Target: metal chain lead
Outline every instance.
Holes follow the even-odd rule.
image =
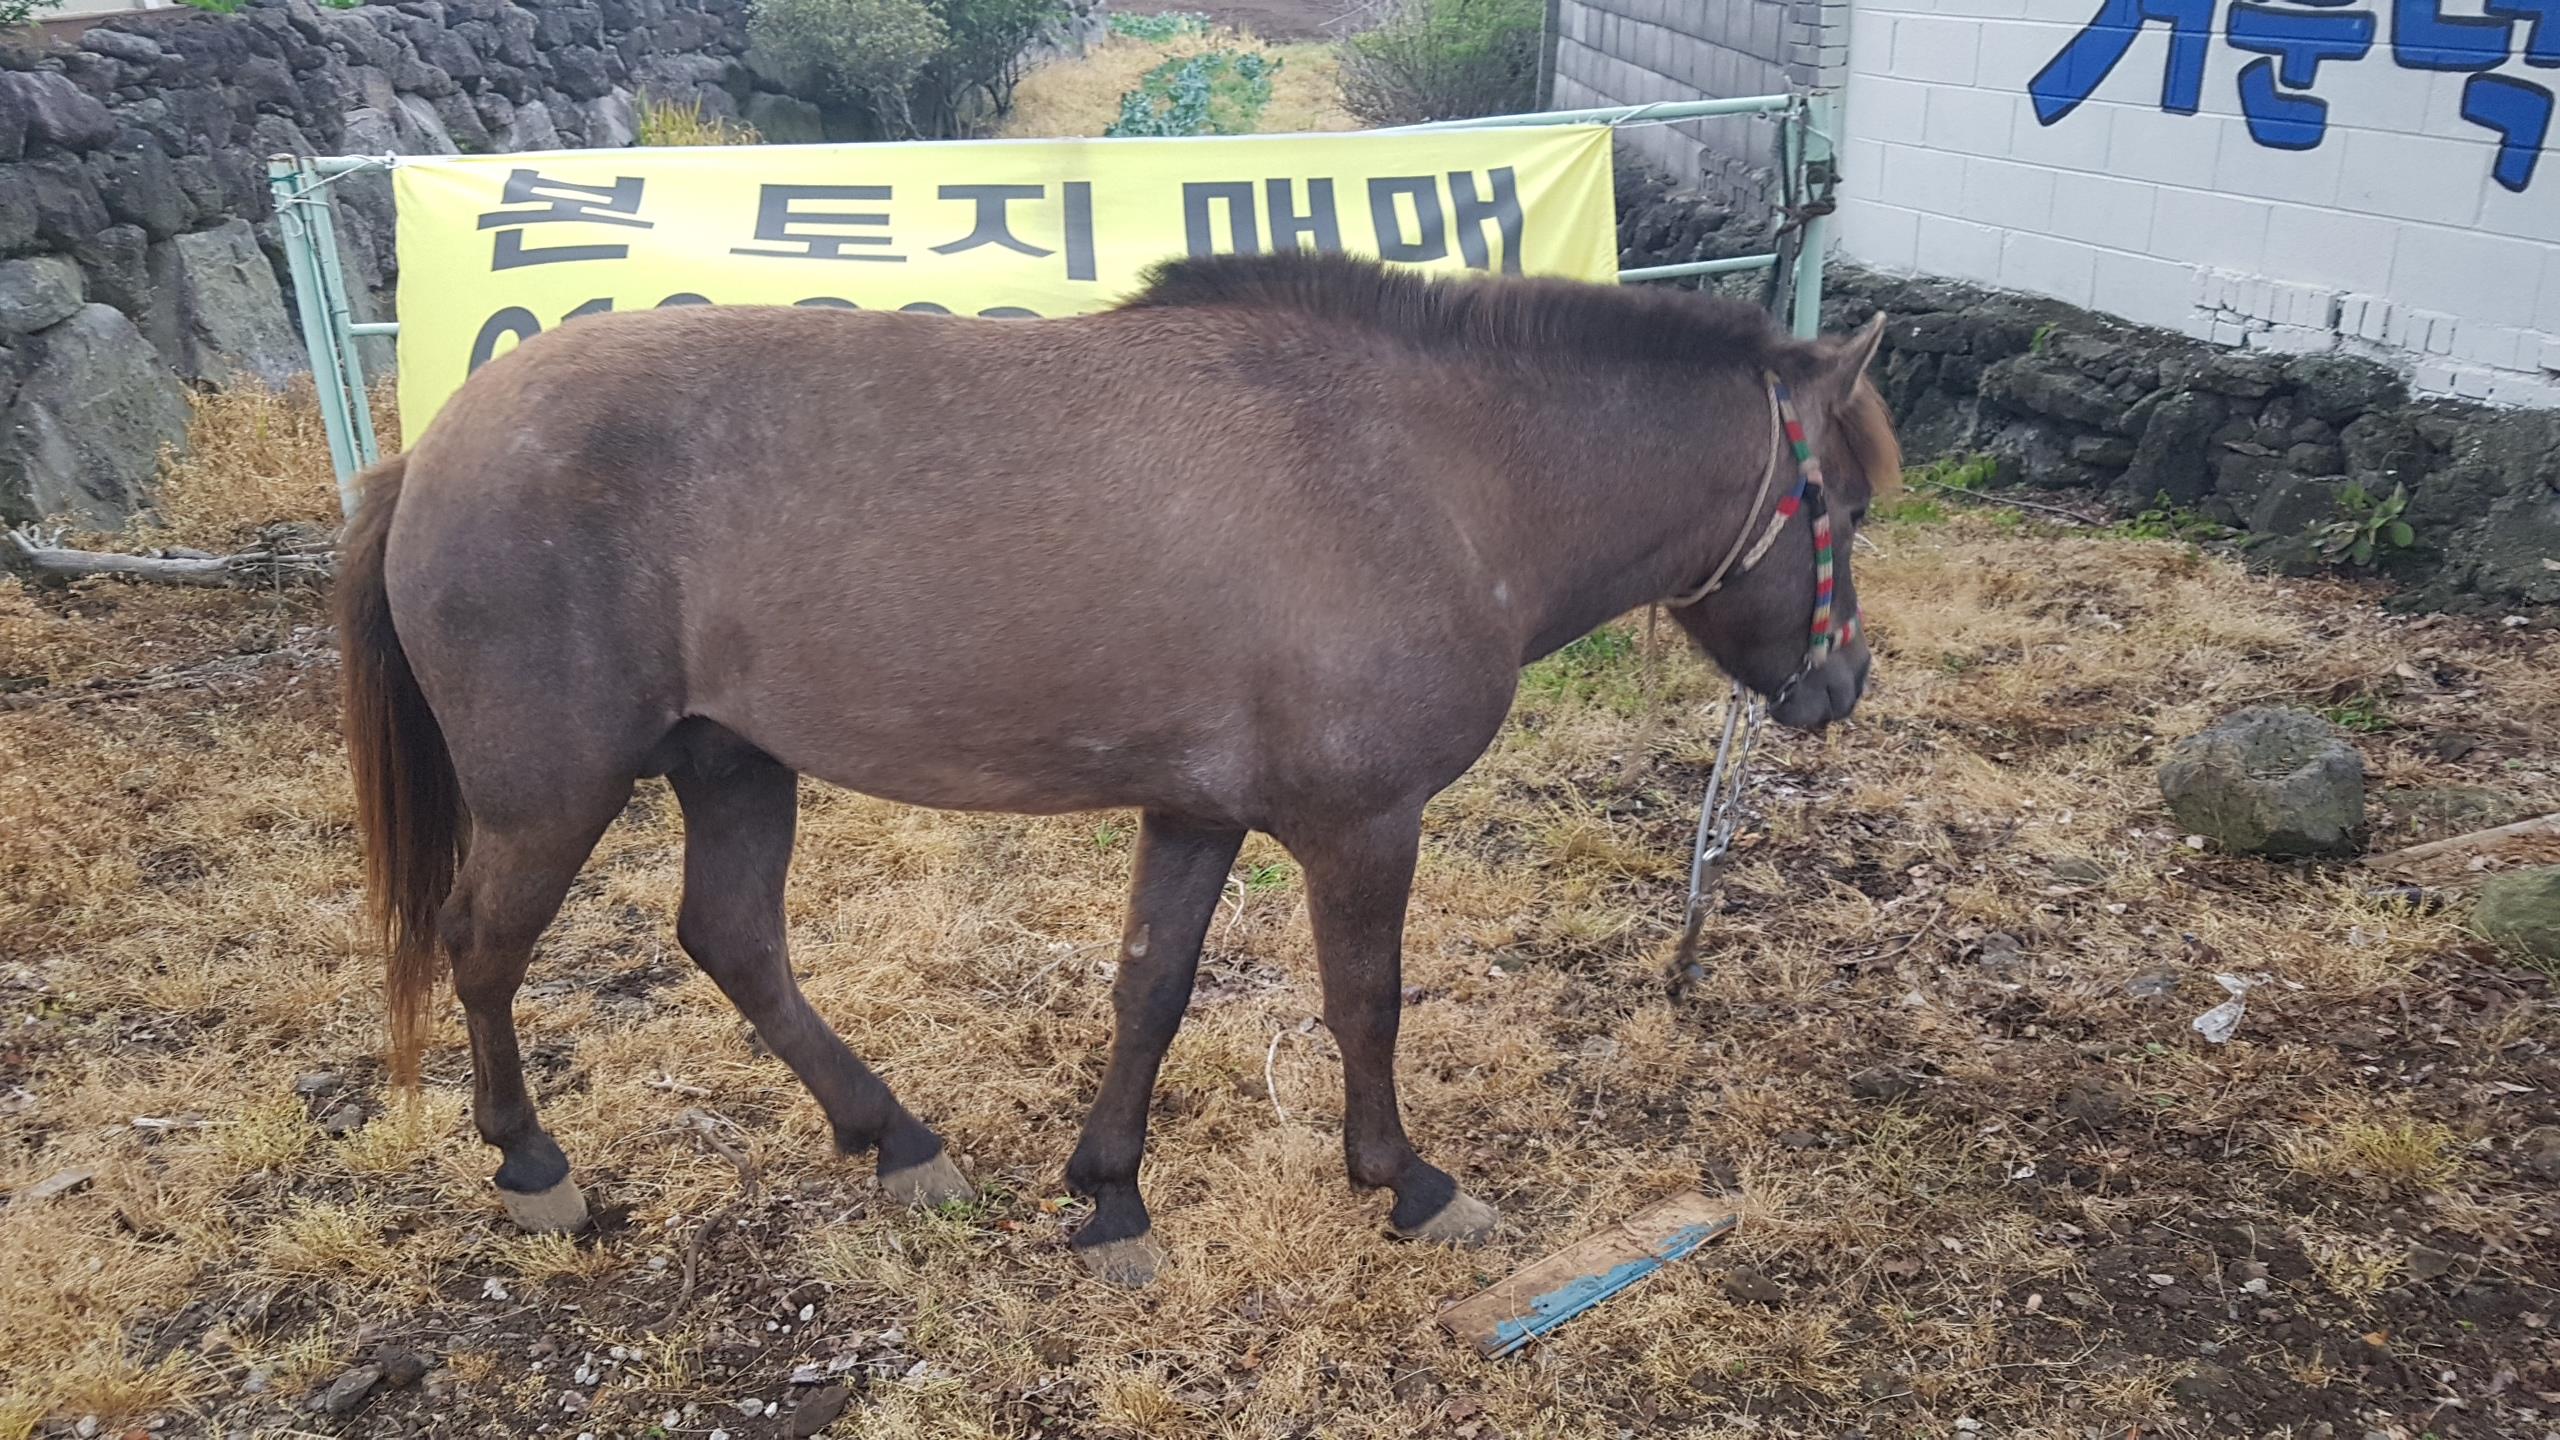
[[[1705,900],[1714,873],[1730,850],[1742,819],[1741,797],[1747,780],[1748,761],[1765,718],[1765,705],[1737,681],[1732,684],[1726,704],[1724,724],[1696,832],[1683,929],[1670,971],[1677,985],[1696,978],[1696,949],[1705,916]]]

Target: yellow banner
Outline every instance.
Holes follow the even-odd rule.
[[[686,303],[841,305],[1002,317],[1065,315],[1104,309],[1133,291],[1142,269],[1172,255],[1306,248],[1345,251],[1431,269],[1542,273],[1606,282],[1616,274],[1611,148],[1605,126],[1275,136],[596,150],[402,159],[396,170],[400,400],[404,433],[413,440],[473,368],[534,334],[585,314]]]

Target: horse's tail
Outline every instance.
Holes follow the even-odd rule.
[[[436,918],[453,882],[469,823],[441,728],[418,685],[395,628],[384,581],[384,552],[401,489],[404,461],[394,456],[367,476],[362,504],[347,532],[334,596],[343,676],[343,727],[353,775],[370,918],[387,953],[385,989],[393,1080],[399,1089],[414,1094],[430,994],[444,968]]]

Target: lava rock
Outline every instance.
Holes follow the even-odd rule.
[[[0,334],[15,335],[41,330],[68,318],[79,310],[85,299],[82,272],[74,262],[61,256],[44,255],[0,262]]]
[[[1922,1088],[1922,1077],[1891,1067],[1876,1067],[1860,1071],[1851,1077],[1849,1084],[1852,1095],[1863,1100],[1888,1102],[1901,1100],[1917,1094]]]
[[[2177,745],[2158,775],[2162,791],[2179,823],[2236,853],[2283,856],[2340,854],[2351,849],[2364,821],[2365,796],[2363,759],[2328,722],[2308,712],[2280,707],[2254,707],[2231,714]]]
[[[2473,924],[2482,935],[2503,946],[2544,962],[2560,961],[2560,866],[2544,866],[2501,872],[2485,877],[2477,887]]]
[[[1768,1306],[1776,1306],[1784,1303],[1786,1297],[1783,1288],[1757,1268],[1743,1267],[1725,1272],[1721,1282],[1723,1291],[1730,1298],[1740,1302]]]
[[[839,1384],[821,1388],[802,1401],[792,1415],[787,1428],[787,1434],[800,1440],[819,1435],[843,1413],[850,1399],[848,1388]]]
[[[347,1371],[321,1393],[317,1406],[321,1412],[334,1417],[343,1417],[351,1414],[361,1407],[385,1376],[380,1366],[366,1364]]]

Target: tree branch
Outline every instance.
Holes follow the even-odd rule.
[[[144,554],[89,551],[62,547],[56,541],[26,526],[5,531],[9,545],[0,557],[11,568],[42,578],[65,581],[101,576],[120,576],[134,580],[178,585],[265,588],[323,578],[333,569],[334,550],[325,546],[276,545],[224,555],[174,549]]]

